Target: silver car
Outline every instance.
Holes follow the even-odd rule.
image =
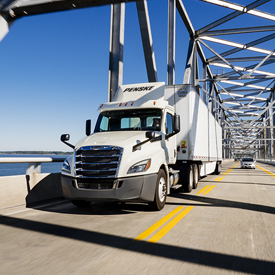
[[[254,162],[253,158],[243,158],[241,161],[241,168],[248,168],[255,169],[255,160]]]

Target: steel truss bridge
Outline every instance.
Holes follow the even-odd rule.
[[[221,15],[226,10],[227,14],[219,19],[195,30],[183,2],[193,0],[168,0],[168,18],[167,27],[168,31],[167,46],[167,85],[180,84],[175,82],[175,62],[176,16],[180,17],[190,36],[185,69],[183,77],[183,84],[192,84],[205,102],[223,129],[223,152],[225,159],[238,154],[250,154],[261,158],[266,157],[270,158],[274,156],[275,134],[274,128],[275,122],[275,72],[274,68],[275,56],[274,40],[275,36],[275,15],[260,10],[272,2],[275,6],[275,0],[259,0],[252,2],[245,6],[240,3],[235,3],[222,0],[204,0],[196,1],[196,9],[202,8],[204,4],[213,5],[222,10]],[[111,5],[109,76],[109,100],[111,101],[118,86],[122,85],[125,5],[129,2],[136,2],[148,78],[148,82],[157,82],[158,78],[155,59],[147,0],[131,1],[105,0],[0,0],[0,41],[4,38],[13,22],[19,18],[38,14],[83,8],[104,5]],[[236,19],[243,23],[238,28],[226,28]],[[208,18],[211,22],[211,15],[205,14]]]

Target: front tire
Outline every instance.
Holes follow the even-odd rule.
[[[149,204],[152,209],[153,210],[160,211],[164,206],[166,201],[167,193],[167,177],[165,172],[161,169],[158,174],[157,180],[156,182],[155,197],[153,202],[149,203]]]

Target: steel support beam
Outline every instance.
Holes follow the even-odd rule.
[[[271,1],[269,0],[258,0],[246,6],[243,6],[243,7],[242,11],[236,11],[214,22],[198,30],[196,33],[199,35],[222,24],[235,18],[250,10],[251,10],[265,3]]]
[[[170,85],[174,85],[175,83],[175,38],[176,20],[175,22],[176,14],[176,0],[168,0],[168,44],[167,71],[167,84]]]
[[[111,5],[111,15],[110,38],[110,46],[109,69],[109,77],[108,94],[108,98],[109,102],[113,100],[115,94],[117,89],[123,82],[123,58],[124,36],[125,12],[125,3],[119,4]]]
[[[81,8],[93,7],[98,6],[114,4],[118,4],[128,2],[141,1],[139,0],[54,0],[18,0],[15,5],[6,8],[4,11],[12,13],[15,19],[25,16],[40,14],[52,12],[58,12],[68,10],[73,10]],[[14,2],[16,1],[11,1]]]
[[[260,32],[271,31],[275,31],[275,25],[271,25],[267,26],[261,26],[253,27],[241,28],[227,29],[219,30],[204,32],[203,35],[210,36],[226,35],[233,34],[251,33]]]
[[[8,16],[6,16],[0,15],[0,43],[8,33],[11,25],[14,21]]]
[[[194,40],[192,39],[190,39],[189,44],[188,52],[187,56],[185,69],[183,81],[183,84],[189,84],[191,79],[192,69],[193,64],[192,60],[193,61],[194,49]]]
[[[144,1],[140,1],[136,2],[140,27],[144,53],[147,71],[148,81],[151,82],[156,82],[158,81],[156,65],[154,52],[153,47],[153,43],[152,39],[150,23],[149,18],[147,2],[146,0],[142,0]]]
[[[273,140],[272,145],[272,149],[273,147],[272,154],[274,158],[275,156],[275,107],[273,104],[272,113],[273,113],[272,117],[272,121],[271,125],[273,126],[273,130],[271,131]],[[274,101],[275,99],[275,93],[274,89],[271,93],[271,100]]]

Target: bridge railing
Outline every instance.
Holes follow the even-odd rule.
[[[0,164],[13,163],[28,163],[28,167],[26,171],[26,175],[29,175],[35,173],[41,173],[41,164],[43,163],[58,162],[62,162],[68,157],[66,156],[60,156],[58,157],[0,157]]]

